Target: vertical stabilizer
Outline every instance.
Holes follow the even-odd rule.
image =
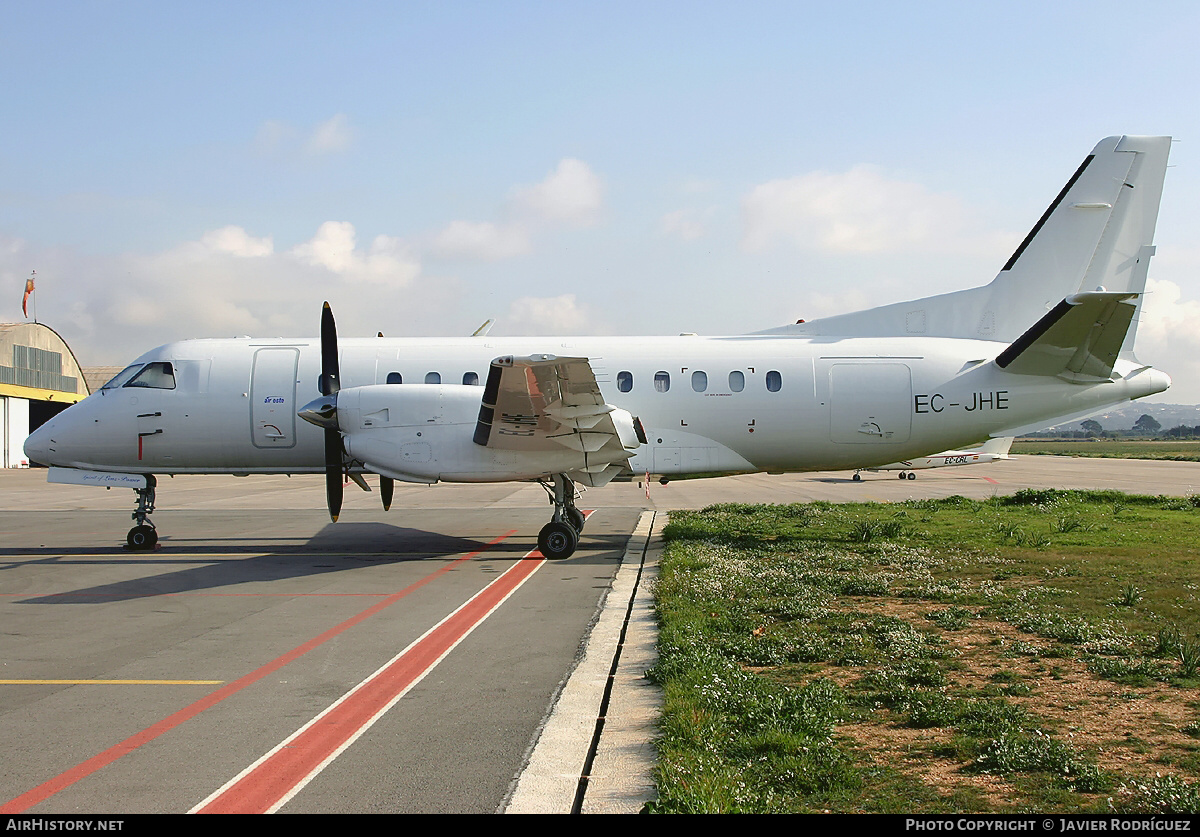
[[[985,286],[775,329],[767,333],[815,336],[921,336],[978,339],[1012,343],[1064,299],[1082,292],[1106,291],[1140,295],[1144,291],[1171,138],[1120,136],[1103,139],[1077,169],[992,282]],[[1127,352],[1132,345],[1134,329],[1131,325],[1123,345]]]
[[[1102,291],[1139,294],[1144,292],[1170,143],[1170,137],[1126,137],[1109,137],[1098,144],[989,286],[978,329],[979,336],[1010,341],[1063,299],[1079,292]],[[1133,328],[1127,340],[1132,343]]]

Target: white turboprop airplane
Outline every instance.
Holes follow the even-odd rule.
[[[1009,459],[1009,452],[1013,439],[1012,435],[990,439],[980,447],[963,450],[951,450],[931,455],[874,467],[858,469],[853,476],[853,481],[859,481],[861,472],[899,471],[898,478],[912,480],[916,479],[915,470],[980,464]]]
[[[161,346],[140,357],[99,391],[53,418],[30,436],[24,448],[31,460],[51,466],[51,481],[130,485],[139,497],[128,546],[149,549],[158,539],[152,523],[156,473],[325,473],[331,518],[338,518],[344,476],[378,473],[386,508],[396,479],[414,483],[540,481],[550,494],[555,511],[537,539],[546,557],[570,556],[584,522],[575,505],[575,482],[596,486],[633,474],[675,477],[854,469],[895,462],[1162,392],[1171,379],[1133,357],[1135,319],[1145,282],[1171,138],[1120,136],[1100,141],[989,285],[740,336],[721,337],[360,339],[338,341],[327,303],[319,339],[193,339]]]

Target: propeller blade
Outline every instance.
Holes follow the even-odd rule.
[[[321,368],[320,389],[322,395],[334,395],[340,390],[340,376],[336,328],[330,305],[326,300],[323,306],[320,337],[321,351]]]
[[[325,430],[326,495],[328,508],[332,522],[336,522],[340,514],[343,498],[342,451],[340,435],[336,430]]]
[[[394,488],[394,479],[386,476],[380,476],[380,491],[384,510],[388,512],[392,503]]]
[[[336,395],[340,387],[336,328],[330,304],[326,301],[323,306],[320,337],[321,361],[320,391],[332,404],[328,406],[327,420],[333,425],[325,424],[324,436],[326,489],[327,505],[332,522],[336,522],[340,514],[343,498],[343,453],[340,435],[336,425],[336,398],[328,398]]]

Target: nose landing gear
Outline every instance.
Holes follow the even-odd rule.
[[[144,551],[153,549],[157,543],[158,539],[156,530],[148,516],[154,511],[156,479],[153,475],[148,474],[146,488],[134,489],[137,499],[137,507],[131,516],[136,524],[128,533],[126,547],[131,550]]]

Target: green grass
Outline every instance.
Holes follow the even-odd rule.
[[[927,812],[1200,810],[1194,772],[1158,778],[1153,772],[1115,771],[1034,710],[1042,684],[1064,676],[1064,659],[1127,690],[1166,688],[1184,704],[1192,700],[1200,664],[1200,510],[1192,499],[1049,490],[978,501],[958,497],[893,504],[723,505],[672,514],[656,593],[660,628],[660,661],[651,672],[666,694],[655,812]],[[1000,620],[1023,632],[1024,639],[998,643],[994,653],[1007,662],[976,686],[959,681],[965,663],[954,642],[982,619]],[[961,776],[995,775],[1012,786],[1001,804],[964,780],[939,787],[911,768],[911,760],[951,760]],[[879,755],[846,729],[930,729],[924,744],[902,758]],[[1191,751],[1161,754],[1172,775],[1200,761]],[[1032,660],[1041,673],[1031,678],[1017,669]]]
[[[1200,441],[1173,441],[1130,439],[1112,439],[1099,438],[1095,439],[1058,440],[1052,439],[1018,439],[1013,442],[1011,454],[1074,456],[1190,461],[1200,461]]]

